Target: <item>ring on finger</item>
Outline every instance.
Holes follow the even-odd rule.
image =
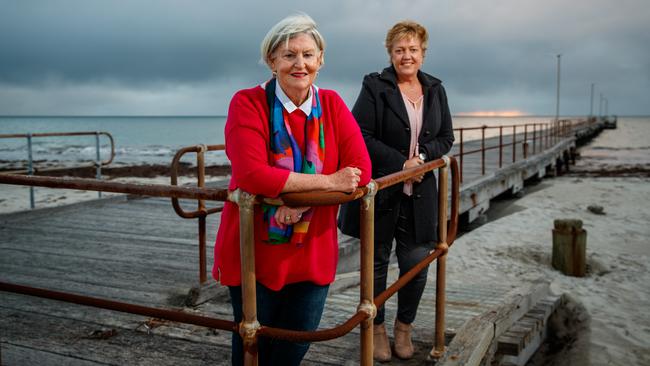
[[[291,217],[290,215],[286,215],[284,219],[286,219],[283,221],[287,222],[291,221]]]

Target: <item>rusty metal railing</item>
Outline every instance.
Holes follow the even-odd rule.
[[[73,168],[92,167],[96,167],[96,179],[101,179],[101,168],[111,163],[115,156],[115,149],[113,136],[107,132],[94,131],[96,132],[68,132],[46,133],[9,134],[0,134],[0,139],[19,138],[25,138],[27,142],[27,168],[18,170],[0,172],[0,174],[25,174],[32,175],[37,172],[45,172]],[[82,136],[90,136],[95,135],[96,159],[92,164],[72,167],[35,168],[33,162],[32,138],[59,137]],[[104,135],[109,139],[111,148],[110,157],[106,160],[102,161],[100,155],[100,135]],[[30,186],[30,208],[34,210],[35,206],[34,191],[33,186]],[[99,191],[97,196],[101,198],[101,191]]]
[[[199,286],[207,282],[206,263],[206,218],[209,214],[221,212],[224,207],[217,207],[206,209],[205,200],[199,199],[197,210],[189,212],[184,211],[176,197],[171,198],[173,209],[180,217],[189,219],[198,218],[199,252]],[[205,152],[210,151],[220,151],[225,150],[225,145],[198,145],[181,148],[177,152],[172,160],[171,181],[171,185],[175,186],[178,185],[178,172],[181,158],[188,153],[196,153],[197,162],[196,166],[197,170],[197,187],[202,188],[205,186]]]
[[[459,205],[459,170],[455,158],[444,157],[435,161],[378,179],[350,194],[336,192],[320,193],[298,193],[284,194],[277,198],[256,197],[240,190],[230,192],[218,189],[109,182],[90,179],[81,179],[12,175],[0,175],[0,183],[9,184],[114,192],[162,197],[220,201],[229,200],[238,204],[240,209],[240,244],[242,260],[243,320],[239,325],[231,321],[189,314],[163,309],[148,307],[0,282],[0,290],[42,297],[113,310],[132,313],[225,330],[238,332],[244,340],[246,365],[256,364],[257,357],[256,338],[262,336],[295,341],[322,341],[344,336],[361,323],[361,365],[372,365],[372,320],[376,313],[376,307],[382,304],[430,263],[437,259],[436,311],[434,347],[430,355],[440,357],[444,351],[444,317],[445,311],[446,253],[456,237]],[[255,204],[266,203],[293,206],[315,206],[339,204],[363,198],[361,214],[361,243],[360,302],[357,310],[345,323],[330,329],[317,330],[313,332],[297,331],[267,327],[258,323],[256,319],[253,224],[253,209]],[[373,299],[374,198],[377,191],[435,169],[439,169],[439,241],[435,249],[421,262]],[[448,223],[448,194],[449,168],[451,168],[451,217]]]
[[[543,123],[519,124],[494,126],[460,127],[453,130],[459,135],[459,153],[452,155],[459,159],[460,169],[460,182],[463,183],[465,155],[481,154],[481,175],[486,175],[486,152],[498,149],[498,169],[502,168],[504,164],[504,151],[510,150],[513,164],[517,161],[518,143],[521,143],[520,154],[524,159],[541,152],[558,143],[560,139],[570,137],[572,132],[598,122],[594,118],[586,120],[575,120],[567,119]],[[481,131],[480,148],[466,150],[465,132]],[[486,130],[495,130],[498,129],[498,144],[489,146],[485,144],[491,139],[486,137]],[[504,141],[504,132],[511,132],[509,141]],[[518,134],[523,140],[518,141]],[[469,141],[476,141],[475,138]]]

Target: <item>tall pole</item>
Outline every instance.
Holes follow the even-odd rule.
[[[606,98],[604,100],[605,104],[605,108],[604,109],[606,118],[609,115],[608,110],[608,99]]]
[[[593,83],[591,83],[591,87],[590,104],[590,110],[589,117],[590,121],[593,116],[593,106],[594,92],[594,88],[595,84]]]
[[[603,98],[604,100],[602,93],[598,93],[600,94],[599,105],[599,118],[602,117],[602,112],[603,102]]]
[[[560,99],[560,72],[561,58],[561,54],[557,54],[557,90],[556,111],[556,115],[555,120],[558,121],[559,119]]]

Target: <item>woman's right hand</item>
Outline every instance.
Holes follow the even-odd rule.
[[[411,168],[416,167],[425,163],[424,161],[419,158],[420,157],[415,156],[408,160],[404,163],[403,170],[405,170]],[[409,179],[405,182],[412,183],[420,183],[423,179],[424,177],[424,173],[420,175]]]
[[[329,180],[330,184],[330,191],[339,191],[349,193],[351,193],[355,191],[361,178],[361,170],[357,168],[353,167],[346,167],[341,169],[334,173],[327,176]]]

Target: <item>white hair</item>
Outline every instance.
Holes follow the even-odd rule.
[[[302,13],[292,15],[288,16],[273,26],[265,36],[261,44],[261,61],[270,66],[271,58],[272,54],[283,41],[287,45],[289,40],[299,34],[306,34],[311,35],[320,51],[321,51],[321,65],[324,61],[325,40],[318,30],[315,21],[309,15]]]

